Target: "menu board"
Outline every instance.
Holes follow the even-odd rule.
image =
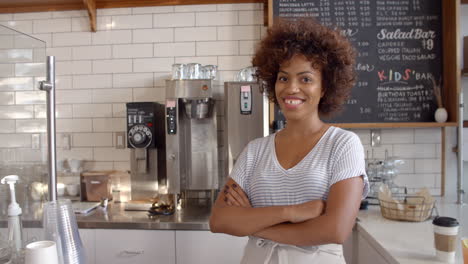
[[[339,29],[343,35],[350,39],[357,51],[357,61],[356,68],[358,75],[358,80],[347,103],[343,112],[327,121],[338,123],[410,122],[434,122],[434,113],[437,107],[433,86],[432,77],[437,83],[441,80],[442,72],[442,39],[441,0],[273,0],[273,17],[281,17],[289,19],[294,19],[304,17],[314,17],[324,25]]]

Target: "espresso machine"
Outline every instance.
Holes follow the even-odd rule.
[[[148,206],[159,193],[164,190],[166,184],[165,139],[164,129],[165,127],[165,120],[164,105],[153,102],[136,102],[134,103],[127,103],[127,145],[130,150],[131,182],[131,200],[128,204],[128,210],[138,210],[137,204],[142,204],[146,211],[149,207]]]
[[[189,79],[185,80],[166,80],[166,100],[165,104],[166,120],[166,146],[167,192],[175,195],[175,203],[179,204],[187,197],[187,193],[211,193],[210,200],[214,200],[214,191],[218,189],[219,184],[217,127],[215,101],[213,97],[213,87],[211,79]]]

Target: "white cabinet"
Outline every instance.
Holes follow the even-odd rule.
[[[215,234],[208,231],[176,231],[176,246],[177,264],[216,264],[220,263],[227,264],[239,264],[243,254],[244,248],[248,239],[247,237],[238,237],[222,234]]]
[[[165,264],[175,264],[175,231],[169,230],[124,230],[102,229],[97,229],[95,235],[95,264],[154,264],[158,263]]]
[[[357,248],[354,252],[356,255],[357,264],[389,264],[389,262],[383,257],[361,233],[357,232]]]
[[[8,229],[6,228],[0,228],[0,239],[6,240],[7,238],[8,233]]]
[[[86,264],[95,264],[95,229],[79,229],[80,237],[82,241],[84,249],[86,260]]]
[[[84,248],[86,259],[86,264],[95,264],[95,229],[80,229],[79,231],[80,235]],[[37,241],[43,240],[45,239],[44,228],[23,228],[23,239],[24,239],[23,243],[25,246],[30,243]],[[7,229],[5,229],[5,236],[1,236],[6,238]]]
[[[345,259],[347,264],[390,264],[380,253],[378,249],[369,242],[365,235],[358,231],[360,229],[354,226],[352,233],[343,245]]]

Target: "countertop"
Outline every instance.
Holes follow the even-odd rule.
[[[431,219],[421,222],[408,222],[389,220],[382,217],[379,206],[369,206],[368,210],[359,211],[358,218],[357,229],[389,263],[408,264],[437,264],[441,263],[435,258],[434,237]],[[458,205],[453,202],[442,200],[438,200],[436,206],[440,216],[447,216],[456,218],[460,224],[459,237],[468,237],[468,205]],[[456,263],[464,264],[461,251],[461,243],[457,240]]]
[[[431,219],[423,222],[408,222],[389,220],[382,217],[379,206],[369,206],[368,210],[360,210],[356,228],[389,263],[408,264],[439,264],[435,257],[434,238]],[[124,204],[116,204],[110,203],[106,210],[99,208],[86,215],[76,215],[79,228],[122,229],[155,229],[178,230],[209,230],[208,223],[210,212],[208,207],[188,207],[169,216],[159,216],[154,219],[150,219],[145,211],[124,211]],[[468,237],[468,205],[460,205],[444,200],[438,200],[436,205],[440,216],[449,216],[458,219],[461,225],[458,237]],[[36,204],[30,207],[24,214],[22,218],[24,227],[41,227],[42,207]],[[456,263],[462,264],[461,243],[457,243]],[[5,217],[0,217],[0,227],[6,227],[7,222]]]
[[[99,207],[86,215],[76,214],[77,222],[79,228],[119,229],[150,229],[189,230],[209,230],[209,226],[208,222],[210,214],[210,208],[206,206],[188,206],[181,211],[177,211],[172,215],[165,216],[161,215],[151,219],[148,216],[146,211],[125,211],[123,203],[109,203],[106,209]],[[42,227],[42,204],[37,203],[32,205],[24,211],[22,218],[24,227],[37,228]],[[7,217],[0,217],[0,227],[7,227]]]

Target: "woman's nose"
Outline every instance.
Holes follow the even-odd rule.
[[[293,94],[299,92],[299,85],[296,81],[292,80],[293,81],[288,82],[286,86],[286,90],[289,94]]]

